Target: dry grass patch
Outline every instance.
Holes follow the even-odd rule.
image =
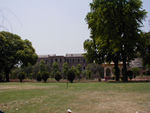
[[[0,97],[4,97],[0,99],[0,109],[1,109],[7,113],[66,113],[66,112],[69,107],[73,112],[74,113],[134,113],[137,111],[140,113],[150,113],[150,97],[149,99],[150,93],[150,83],[129,83],[125,84],[119,83],[113,84],[115,83],[81,83],[69,84],[69,88],[67,89],[65,83],[30,83],[21,84],[17,83],[13,84],[14,83],[11,83],[7,84],[0,84],[1,90]]]

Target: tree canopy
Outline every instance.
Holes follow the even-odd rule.
[[[9,81],[9,74],[11,70],[13,67],[18,65],[19,66],[26,66],[30,63],[31,64],[35,64],[37,59],[38,58],[36,53],[35,52],[34,48],[32,46],[31,42],[28,40],[22,40],[21,37],[15,34],[8,32],[3,31],[1,32],[0,33],[0,53],[1,51],[0,61],[3,61],[0,63],[0,67],[3,67],[1,68],[0,68],[0,72],[4,72],[6,77],[6,81]]]
[[[150,59],[149,61],[150,57],[150,32],[146,33],[142,33],[141,35],[143,39],[144,40],[141,48],[142,48],[141,51],[141,55],[143,59],[143,62],[144,66],[148,67],[150,70]]]
[[[121,61],[123,62],[123,80],[127,82],[127,70],[126,63],[133,59],[135,57],[139,43],[140,34],[141,30],[140,29],[142,26],[142,20],[145,18],[146,12],[142,7],[142,1],[140,0],[92,0],[94,1],[90,4],[91,10],[88,14],[87,13],[86,19],[88,26],[91,32],[91,36],[90,39],[86,40],[84,43],[84,47],[87,52],[85,55],[88,60],[100,64],[106,61],[108,62],[113,61],[115,64],[115,70],[119,69],[118,68],[118,62]]]

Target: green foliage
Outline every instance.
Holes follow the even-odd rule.
[[[35,79],[36,79],[36,77],[38,73],[40,70],[40,62],[37,62],[32,68],[32,78]]]
[[[59,82],[62,78],[61,73],[58,71],[57,71],[55,76],[55,80]]]
[[[36,79],[37,81],[41,81],[42,79],[42,77],[41,72],[38,72]]]
[[[49,73],[45,71],[42,71],[41,74],[41,76],[44,81],[45,83],[49,77]]]
[[[141,49],[140,47],[141,52],[140,50],[141,54],[142,58],[143,58],[143,62],[144,66],[148,67],[150,70],[149,66],[150,68],[150,59],[149,61],[150,57],[150,32],[146,33],[141,33],[141,37],[142,37],[144,41],[143,41]]]
[[[142,9],[142,1],[140,0],[113,0],[109,1],[105,0],[92,0],[94,1],[90,4],[91,10],[88,14],[87,13],[86,19],[88,26],[91,32],[91,39],[84,42],[84,48],[87,52],[84,56],[91,62],[92,62],[100,64],[107,61],[109,62],[113,61],[115,64],[115,68],[116,80],[119,80],[119,76],[118,65],[119,61],[123,61],[123,81],[127,81],[127,71],[126,62],[128,62],[134,58],[136,57],[137,53],[140,43],[140,32],[141,32],[140,28],[142,25],[142,21],[145,17],[146,13],[146,11]]]
[[[31,42],[27,40],[22,40],[18,35],[11,33],[3,31],[1,32],[0,33],[0,39],[1,43],[0,47],[0,51],[2,54],[0,56],[0,73],[4,72],[6,76],[6,81],[9,81],[9,75],[11,71],[16,65],[21,66],[23,67],[28,65],[28,63],[33,64],[35,64],[37,59],[37,56],[33,47],[32,46]]]
[[[87,78],[91,79],[98,78],[104,78],[104,68],[99,64],[91,63],[93,64],[88,64],[86,68],[88,76],[90,76]]]
[[[11,76],[9,77],[12,79],[18,79],[19,74],[22,72],[22,69],[18,67],[14,68],[11,72]]]
[[[27,66],[21,67],[21,69],[24,73],[25,71],[26,77],[27,78],[32,79],[32,74],[33,66],[29,63]]]
[[[132,68],[131,70],[133,73],[134,77],[141,75],[140,74],[140,68],[136,67]]]
[[[18,78],[20,81],[21,82],[24,80],[26,75],[25,72],[22,72],[18,74]]]
[[[54,78],[56,74],[59,70],[59,66],[57,62],[54,62],[52,65],[52,78]]]
[[[76,67],[76,74],[79,80],[81,79],[82,68],[81,64],[78,64]]]
[[[66,79],[67,77],[67,76],[69,69],[68,63],[64,63],[62,69],[63,74],[63,78]]]
[[[67,76],[68,82],[69,80],[72,84],[74,80],[76,75],[76,70],[74,66],[72,66],[71,69],[69,69]]]
[[[49,77],[50,73],[49,75],[48,66],[47,64],[46,64],[44,60],[41,60],[39,64],[39,71],[38,69],[39,73],[38,71],[39,75],[38,74],[39,78],[39,82],[40,80],[41,82],[42,78],[45,83]],[[40,79],[41,76],[41,81]]]
[[[91,79],[91,71],[90,70],[86,70],[86,74],[87,78],[86,76],[87,79]]]
[[[50,65],[45,63],[44,59],[43,61],[42,59],[41,61],[36,63],[32,68],[33,68],[32,71],[32,75],[34,76],[32,76],[35,80],[36,78],[36,74],[37,76],[38,72],[42,72],[45,71],[50,73],[51,71]]]
[[[41,60],[40,63],[40,72],[47,71],[46,68],[46,64],[44,60]]]

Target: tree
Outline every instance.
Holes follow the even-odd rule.
[[[63,78],[66,79],[67,77],[67,76],[69,69],[68,63],[64,63],[63,66],[62,70],[63,74]]]
[[[62,78],[61,73],[58,71],[57,71],[55,76],[55,80],[59,82]]]
[[[79,80],[81,79],[81,77],[82,69],[81,64],[78,64],[76,67],[76,73]]]
[[[41,72],[38,72],[36,78],[37,81],[41,81],[42,80],[42,76]]]
[[[26,78],[28,78],[32,79],[32,74],[33,66],[29,63],[27,66],[19,67],[22,68],[23,72],[26,74]]]
[[[86,77],[86,79],[91,79],[91,71],[87,69],[84,71],[84,73]]]
[[[46,64],[44,60],[41,60],[39,66],[40,64],[40,72],[48,71],[46,69]]]
[[[74,66],[72,66],[71,69],[69,69],[67,76],[68,82],[69,80],[72,84],[74,80],[76,75],[76,71]]]
[[[59,70],[59,66],[57,62],[54,62],[52,65],[52,78],[55,78],[56,75]]]
[[[2,73],[4,69],[5,59],[4,55],[4,51],[6,43],[6,39],[0,32],[0,54],[1,52],[0,57],[0,81],[2,81]]]
[[[44,60],[40,60],[42,61],[36,63],[36,64],[32,66],[32,78],[36,79],[36,74],[37,76],[38,72],[45,71],[49,73],[51,72],[51,69],[49,64],[46,64]]]
[[[20,81],[21,82],[24,80],[26,75],[25,72],[22,72],[18,74],[18,78]]]
[[[27,40],[22,40],[18,35],[11,33],[2,31],[1,33],[0,31],[0,35],[3,36],[5,43],[3,43],[0,45],[1,51],[2,52],[1,57],[3,58],[2,61],[4,61],[0,65],[3,66],[3,72],[4,72],[6,77],[6,81],[9,81],[9,75],[14,66],[18,65],[21,66],[27,66],[28,63],[32,64],[32,65],[36,63],[37,58],[37,54],[35,52],[34,48],[32,46],[31,42]]]
[[[33,73],[32,78],[35,79],[37,78],[38,73],[40,70],[40,62],[38,62],[33,66],[32,73]]]
[[[134,79],[135,77],[140,75],[140,68],[136,67],[132,68],[131,70],[133,73]]]
[[[39,70],[40,74],[39,78],[41,75],[41,80],[42,78],[45,83],[49,77],[49,73],[48,70],[47,65],[44,60],[41,60],[39,64]]]
[[[100,64],[92,63],[90,64],[88,64],[86,68],[86,71],[89,79],[90,79],[93,78],[91,79],[98,78],[103,78],[104,76],[104,69]]]
[[[142,9],[142,4],[141,0],[111,0],[113,1],[107,0],[95,0],[90,4],[91,8],[91,12],[88,13],[86,19],[87,22],[91,31],[91,40],[87,41],[86,40],[83,47],[87,50],[87,54],[84,56],[88,56],[89,59],[91,55],[92,61],[93,59],[95,63],[102,63],[105,61],[113,61],[115,65],[115,71],[116,76],[116,80],[118,80],[119,76],[119,74],[118,62],[121,61],[123,62],[123,81],[127,81],[128,80],[126,63],[135,58],[138,49],[140,34],[140,28],[142,24],[142,20],[145,18],[146,12],[146,11]]]
[[[49,72],[45,71],[42,71],[41,74],[41,76],[45,83],[46,83],[46,82],[49,77]]]
[[[141,33],[141,37],[142,37],[144,41],[143,42],[141,45],[143,46],[139,48],[141,48],[140,54],[141,52],[141,56],[143,59],[143,64],[144,66],[149,68],[150,70],[150,59],[149,61],[150,57],[150,32],[146,33]]]

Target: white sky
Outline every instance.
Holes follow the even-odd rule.
[[[91,0],[0,0],[0,25],[2,25],[0,30],[7,30],[14,33],[19,35],[20,36],[24,39],[28,39],[32,42],[33,46],[36,50],[37,54],[42,55],[47,54],[51,54],[64,55],[67,53],[83,53],[84,51],[83,46],[83,42],[88,38],[90,34],[88,29],[88,25],[86,24],[85,19],[86,14],[90,11],[89,3],[93,1]],[[143,7],[148,13],[149,11],[146,21],[144,21],[144,26],[143,30],[147,32],[148,31],[150,31],[150,25],[148,25],[148,20],[150,20],[150,0],[143,0]]]

